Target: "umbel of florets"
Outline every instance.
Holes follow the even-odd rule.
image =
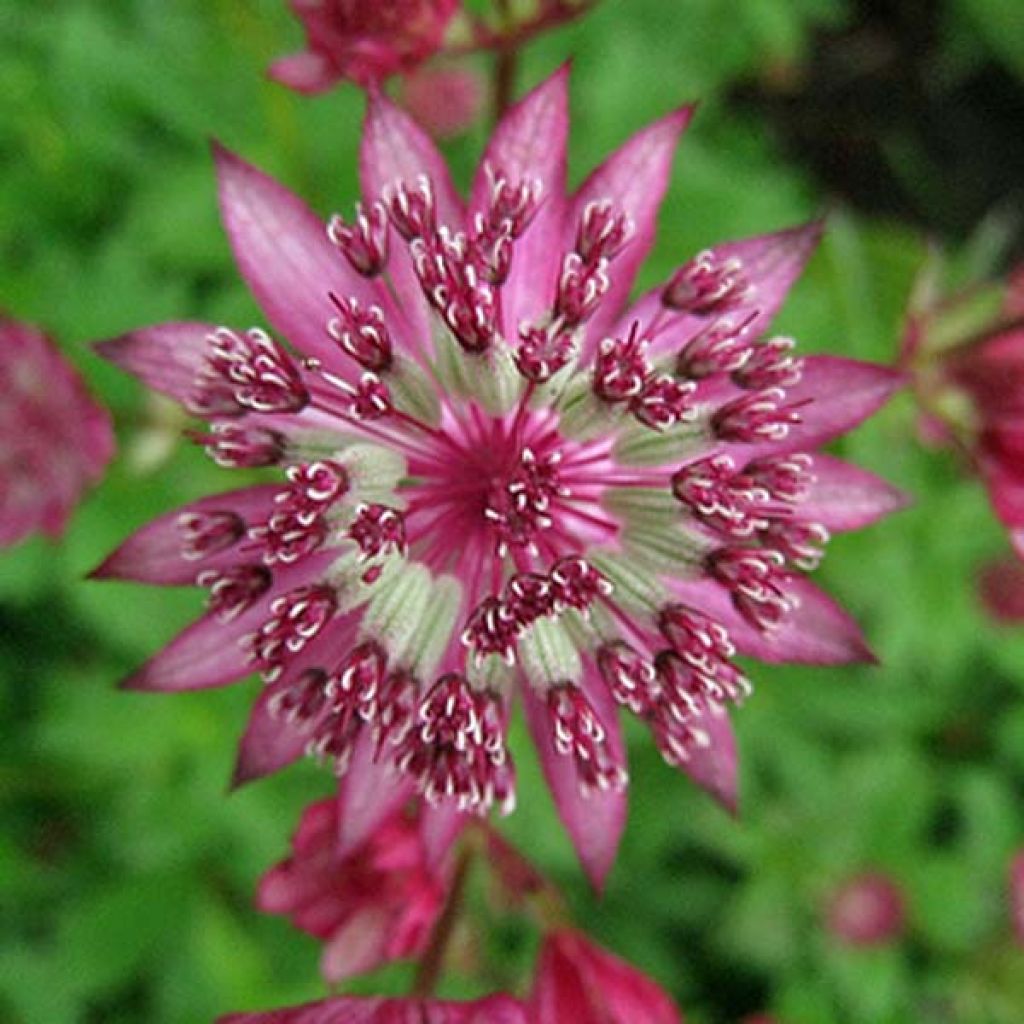
[[[565,186],[566,74],[560,71],[506,114],[487,147],[467,203],[428,138],[383,96],[371,97],[362,151],[363,200],[354,217],[324,224],[290,192],[235,156],[217,151],[222,213],[236,259],[269,322],[290,347],[265,332],[183,322],[142,329],[102,346],[105,354],[210,422],[200,440],[221,465],[279,467],[281,480],[202,499],[143,528],[107,560],[97,574],[208,588],[209,611],[129,680],[136,689],[175,690],[220,685],[258,671],[266,684],[243,741],[238,777],[264,775],[307,750],[335,766],[348,806],[368,787],[376,799],[350,831],[366,830],[418,790],[441,822],[514,804],[514,767],[504,736],[515,703],[521,704],[562,817],[594,879],[608,870],[623,822],[627,772],[618,705],[645,721],[663,755],[730,807],[735,803],[735,751],[728,713],[751,689],[736,656],[821,663],[857,660],[868,653],[855,624],[802,573],[816,565],[830,534],[867,525],[900,503],[890,486],[818,449],[874,412],[899,382],[890,370],[840,358],[793,356],[793,340],[763,333],[816,243],[818,224],[711,247],[683,264],[666,285],[626,301],[648,248],[687,108],[634,135],[571,195]]]

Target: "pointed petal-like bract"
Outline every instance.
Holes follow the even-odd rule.
[[[486,206],[490,182],[487,170],[505,175],[513,186],[534,178],[542,187],[540,208],[517,245],[508,281],[503,288],[506,336],[514,340],[521,323],[534,319],[551,306],[561,258],[561,239],[566,208],[566,151],[569,122],[568,105],[568,68],[563,67],[510,108],[497,127],[488,145],[473,183],[470,210],[475,213]]]
[[[166,323],[138,329],[111,340],[98,343],[96,347],[101,356],[138,378],[149,387],[186,405],[194,393],[196,375],[209,348],[207,339],[217,328],[212,324],[183,321]]]
[[[681,1016],[665,992],[649,978],[619,958],[597,946],[579,932],[561,929],[549,935],[541,951],[532,991],[528,1001],[528,1020],[533,1024],[682,1024]]]
[[[686,107],[650,125],[632,137],[588,177],[575,196],[566,225],[569,236],[565,239],[566,247],[572,246],[579,221],[589,203],[610,200],[615,211],[627,214],[633,222],[634,233],[620,254],[612,261],[609,272],[611,282],[608,292],[587,328],[587,348],[592,351],[619,316],[632,288],[636,275],[654,240],[657,216],[671,177],[672,161],[681,135],[691,119],[694,107]]]
[[[182,517],[213,512],[227,512],[235,515],[246,524],[256,523],[266,518],[272,508],[274,495],[280,491],[279,486],[267,484],[208,496],[169,512],[146,524],[129,537],[90,574],[90,578],[130,580],[160,585],[189,585],[195,583],[197,574],[207,569],[237,564],[240,559],[236,544],[202,558],[188,558],[183,554]]]
[[[368,303],[376,296],[363,279],[353,272],[328,239],[325,224],[302,200],[266,174],[220,146],[215,146],[221,215],[236,262],[251,291],[272,326],[303,354],[322,360],[327,366],[346,369],[326,326],[336,313],[328,295],[333,291],[355,296]]]
[[[582,793],[577,770],[572,758],[558,753],[554,747],[551,734],[551,720],[543,699],[525,681],[522,687],[524,713],[548,784],[552,792],[557,812],[571,839],[583,867],[595,889],[601,890],[608,872],[613,865],[626,819],[627,799],[625,788]],[[589,662],[580,685],[605,729],[611,753],[625,766],[625,749],[618,720],[617,708],[607,687]]]
[[[309,51],[303,51],[281,57],[272,63],[267,72],[270,78],[298,92],[308,95],[313,95],[327,90],[336,82],[336,76],[329,63],[322,55]]]
[[[681,770],[733,815],[738,812],[738,751],[735,737],[728,711],[722,708],[709,708],[700,720],[700,728],[709,736],[708,746],[692,750],[688,761],[681,765]]]
[[[528,1024],[522,1004],[510,996],[497,994],[473,1002],[461,1003],[437,1000],[385,999],[374,997],[342,997],[288,1009],[262,1012],[231,1014],[220,1018],[216,1024]]]
[[[297,760],[303,755],[308,741],[308,736],[271,715],[268,704],[273,694],[265,688],[254,705],[240,743],[231,783],[233,789],[254,780],[276,772]]]
[[[824,525],[830,531],[837,532],[860,529],[906,506],[910,499],[908,495],[866,470],[833,457],[817,453],[812,456],[813,463],[811,469],[814,481],[800,505],[800,518]]]

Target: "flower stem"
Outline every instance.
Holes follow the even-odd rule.
[[[465,842],[460,851],[453,874],[447,902],[435,927],[428,946],[418,965],[412,991],[413,997],[424,998],[431,996],[437,984],[454,929],[463,907],[463,895],[470,867],[478,848],[476,842]]]
[[[496,51],[494,74],[494,118],[497,123],[511,104],[514,95],[516,74],[518,63],[518,46],[502,46]],[[496,6],[504,29],[507,30],[511,23],[511,13],[509,0],[496,0]]]

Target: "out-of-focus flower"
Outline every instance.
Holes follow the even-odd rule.
[[[381,824],[359,848],[345,856],[338,855],[339,817],[337,802],[330,798],[307,807],[293,839],[291,857],[271,869],[261,880],[257,903],[262,911],[289,915],[295,926],[325,941],[321,969],[327,981],[336,982],[395,960],[423,953],[445,900],[445,870],[435,871],[428,865],[418,817],[401,811]]]
[[[521,1003],[507,995],[494,995],[476,1001],[462,1003],[438,1000],[399,999],[343,997],[292,1008],[260,1012],[230,1014],[219,1019],[217,1024],[527,1024]]]
[[[923,427],[929,439],[953,445],[966,457],[985,485],[995,514],[1006,527],[1015,550],[1024,557],[1024,343],[1024,322],[1020,308],[1023,277],[1019,271],[1002,290],[1002,308],[993,308],[973,294],[926,302],[909,316],[902,361],[909,371],[924,415]],[[982,291],[982,299],[990,298],[991,291]]]
[[[511,704],[520,699],[558,810],[592,879],[599,884],[612,863],[625,817],[626,764],[617,706],[646,722],[663,756],[732,808],[736,800],[736,750],[728,713],[751,689],[736,653],[774,662],[843,663],[871,657],[856,623],[808,579],[830,534],[867,525],[901,504],[900,494],[871,474],[817,450],[876,411],[903,379],[891,369],[831,356],[795,357],[790,339],[762,337],[820,235],[817,224],[716,246],[687,261],[668,282],[628,304],[629,292],[651,243],[675,148],[691,111],[675,112],[632,137],[572,194],[566,193],[567,75],[562,70],[509,111],[490,141],[466,204],[427,134],[382,95],[371,98],[360,160],[365,200],[350,223],[337,216],[326,227],[296,196],[237,157],[217,151],[222,212],[237,262],[272,326],[294,345],[295,355],[267,333],[183,321],[142,329],[100,346],[106,356],[211,422],[202,442],[224,466],[279,466],[284,481],[210,496],[158,519],[130,537],[96,575],[207,588],[209,611],[126,681],[135,689],[173,691],[223,685],[258,670],[267,684],[243,742],[240,778],[265,774],[310,749],[337,768],[346,805],[362,807],[361,838],[418,789],[446,820],[513,804],[514,776],[504,734]]]
[[[868,872],[847,880],[832,894],[827,911],[827,926],[832,935],[844,943],[854,946],[872,946],[884,944],[900,936],[905,927],[905,907],[902,892],[892,879],[880,872]]]
[[[328,89],[341,79],[348,79],[367,87],[399,72],[408,73],[441,48],[447,27],[461,4],[456,0],[291,0],[292,10],[302,22],[307,38],[307,50],[278,59],[270,68],[270,77],[302,93],[316,93]]]
[[[484,100],[484,91],[479,75],[472,69],[451,65],[421,67],[404,79],[399,96],[402,105],[434,138],[443,139],[457,135],[469,129],[479,115]]]
[[[49,337],[31,326],[0,315],[0,546],[9,546],[38,530],[52,537],[60,535],[86,487],[101,477],[115,449],[110,415],[89,396],[80,377]]]
[[[1016,853],[1011,862],[1009,873],[1009,910],[1013,934],[1018,945],[1024,947],[1024,849]]]
[[[1008,624],[1014,624],[1024,621],[1024,563],[1017,556],[1007,556],[986,564],[979,573],[978,586],[980,597],[986,609],[995,621]]]
[[[541,951],[532,991],[527,1004],[527,1015],[530,1024],[681,1024],[682,1018],[670,998],[649,978],[622,960],[597,946],[579,932],[561,929],[548,936]]]

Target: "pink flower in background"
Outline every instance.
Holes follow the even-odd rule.
[[[834,664],[871,658],[857,624],[808,578],[830,534],[865,526],[901,505],[901,496],[880,479],[817,449],[872,414],[902,381],[893,370],[838,357],[794,355],[792,339],[763,335],[818,239],[818,224],[715,246],[684,263],[669,282],[628,303],[637,273],[650,247],[676,144],[691,114],[682,109],[638,133],[570,194],[566,190],[567,76],[563,70],[510,110],[491,139],[466,202],[427,134],[383,96],[371,98],[360,158],[365,202],[350,222],[335,216],[327,226],[290,192],[236,156],[216,152],[223,218],[241,271],[271,324],[294,350],[264,332],[183,321],[144,328],[100,346],[106,356],[210,422],[201,442],[224,467],[277,466],[281,480],[203,498],[140,529],[96,571],[97,576],[206,588],[208,611],[126,682],[136,690],[175,691],[222,685],[259,671],[266,685],[242,741],[238,781],[278,769],[307,750],[332,764],[341,778],[343,852],[350,852],[416,791],[427,799],[423,831],[436,853],[467,813],[512,808],[515,776],[504,734],[512,704],[520,702],[560,814],[592,879],[599,885],[613,861],[625,817],[627,772],[619,708],[645,722],[662,754],[730,808],[736,803],[736,750],[728,713],[751,689],[737,653],[772,662]]]
[[[510,996],[494,995],[477,1001],[461,1003],[439,1000],[391,999],[376,997],[342,997],[288,1009],[260,1012],[231,1014],[219,1019],[217,1024],[527,1024],[521,1004]]]
[[[1012,929],[1016,942],[1024,948],[1024,850],[1020,850],[1014,856],[1010,865],[1009,878],[1009,909]]]
[[[485,90],[478,74],[473,70],[452,66],[432,66],[419,69],[404,79],[399,96],[401,105],[435,138],[443,139],[458,135],[468,130],[479,116],[483,103]]]
[[[89,396],[78,373],[49,338],[31,326],[0,316],[0,546],[10,546],[37,530],[53,537],[60,535],[86,487],[100,479],[114,451],[114,439],[109,414]]]
[[[650,979],[625,962],[597,946],[578,931],[562,930],[551,934],[546,940],[540,954],[533,987],[527,1006],[528,1024],[682,1024],[682,1017],[668,996]]]
[[[982,568],[978,578],[978,590],[984,607],[995,621],[1006,624],[1017,624],[1024,620],[1024,564],[1018,556],[1007,556],[988,563]]]
[[[328,982],[337,982],[394,960],[421,955],[443,906],[446,886],[443,873],[429,868],[417,818],[400,812],[382,823],[359,848],[346,856],[338,856],[339,817],[337,801],[323,800],[306,808],[293,840],[291,856],[267,872],[261,880],[257,903],[264,912],[288,915],[296,927],[325,941],[321,969]]]
[[[400,72],[409,72],[441,47],[447,27],[460,6],[457,0],[291,0],[292,9],[303,25],[307,38],[307,50],[277,60],[270,68],[270,77],[302,93],[316,93],[329,88],[342,78],[367,86]]]
[[[870,872],[848,879],[832,894],[827,915],[827,924],[830,932],[844,943],[855,946],[872,946],[886,943],[900,936],[905,928],[905,907],[902,892],[892,879],[880,872]]]

